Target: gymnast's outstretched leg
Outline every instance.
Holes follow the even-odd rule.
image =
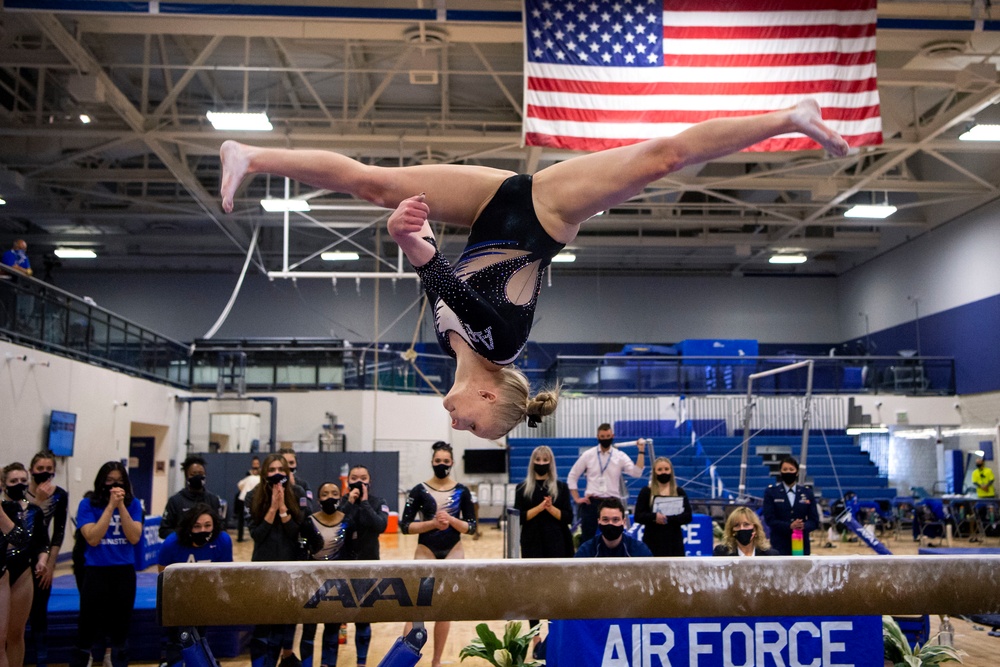
[[[675,136],[648,140],[637,144],[579,156],[543,169],[534,176],[532,194],[536,214],[548,233],[558,242],[567,243],[575,238],[579,224],[598,213],[637,195],[650,183],[688,165],[701,163],[733,153],[775,136],[799,131],[813,139],[835,156],[845,155],[849,148],[845,140],[823,123],[819,107],[814,100],[808,99],[791,109],[747,117],[711,119],[693,126]]]
[[[331,151],[260,148],[226,140],[219,151],[223,170],[221,190],[224,211],[232,212],[233,198],[242,181],[249,175],[264,173],[291,178],[314,187],[349,194],[386,208],[395,208],[402,200],[424,192],[431,210],[430,219],[470,227],[481,209],[501,184],[512,172],[481,166],[465,165],[425,165],[405,167],[382,167],[366,165],[346,156]]]

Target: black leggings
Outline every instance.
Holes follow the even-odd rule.
[[[93,656],[95,664],[100,664],[104,656],[104,642],[106,637],[112,649],[112,661],[115,667],[123,667],[128,664],[126,650],[136,592],[136,576],[134,567],[130,565],[113,566],[87,566],[80,598],[80,615],[76,654],[72,664],[82,661],[85,665],[87,652]]]
[[[29,625],[31,629],[30,636],[35,648],[37,665],[42,666],[46,665],[48,661],[48,642],[47,637],[48,625],[47,610],[52,588],[51,584],[46,588],[39,588],[37,577],[32,577],[34,588],[34,594],[29,619]]]

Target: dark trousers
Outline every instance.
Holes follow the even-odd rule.
[[[252,667],[275,667],[278,661],[282,649],[290,650],[293,645],[296,625],[255,625],[252,635],[250,646],[251,663]]]
[[[97,567],[88,565],[80,597],[80,616],[76,649],[70,663],[70,667],[85,667],[89,656],[93,657],[95,663],[100,664],[104,659],[105,639],[113,650],[111,656],[114,667],[126,667],[128,663],[127,650],[127,641],[136,592],[136,576],[134,567],[129,565]]]
[[[29,618],[30,640],[34,645],[36,653],[36,663],[38,667],[44,667],[48,661],[48,644],[47,637],[48,625],[47,610],[49,599],[51,595],[51,584],[46,588],[40,588],[36,577],[32,576],[34,588],[34,595]]]
[[[234,512],[237,524],[238,542],[244,541],[244,537],[246,513],[245,501],[241,500],[237,497],[235,504]]]
[[[594,496],[589,496],[590,502],[577,505],[581,522],[581,544],[593,538],[596,534],[600,502],[604,499]]]

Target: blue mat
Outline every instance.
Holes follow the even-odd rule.
[[[996,555],[1000,554],[1000,548],[980,548],[958,547],[954,548],[942,547],[925,547],[918,549],[918,555]]]

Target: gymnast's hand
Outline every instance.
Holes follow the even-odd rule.
[[[403,200],[389,218],[387,224],[390,235],[399,246],[410,262],[415,267],[420,267],[426,264],[434,257],[436,250],[432,244],[425,240],[425,237],[433,237],[428,218],[430,210],[424,200],[426,196],[422,194]]]

